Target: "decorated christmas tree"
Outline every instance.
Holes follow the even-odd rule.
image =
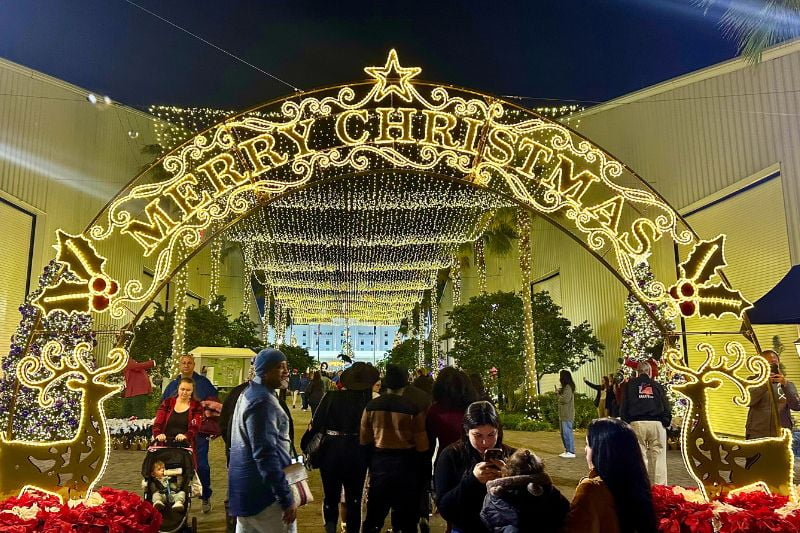
[[[2,360],[0,379],[0,429],[7,437],[21,440],[42,441],[67,440],[73,438],[78,428],[81,411],[81,393],[68,387],[66,378],[50,384],[49,395],[53,400],[49,406],[40,405],[38,391],[20,385],[17,378],[17,365],[26,354],[39,358],[43,348],[49,340],[61,338],[65,354],[54,357],[54,363],[58,364],[62,356],[71,353],[80,342],[96,344],[89,315],[80,313],[67,314],[57,310],[37,324],[37,311],[32,303],[45,287],[53,283],[61,271],[59,264],[52,260],[45,268],[39,282],[39,286],[19,308],[22,319],[13,337],[9,353]],[[34,369],[33,377],[45,378],[49,373],[42,365]],[[60,275],[69,281],[74,281],[74,276],[68,271]],[[8,417],[12,415],[10,429]],[[39,330],[38,334],[33,335],[35,329]],[[87,361],[91,366],[95,361]]]
[[[659,328],[649,315],[641,303],[630,293],[625,303],[625,310],[626,322],[622,330],[621,353],[622,357],[633,362],[647,361],[652,358],[660,358],[661,353],[654,353],[658,347],[663,346],[664,338]],[[650,286],[655,279],[652,271],[645,261],[634,266],[634,275],[641,290],[646,293],[650,290]],[[663,323],[667,323],[672,330],[672,322],[665,317],[666,304],[647,304],[651,312]],[[630,367],[626,367],[626,373],[630,373]]]
[[[646,361],[655,362],[656,370],[656,380],[664,385],[673,408],[673,413],[677,415],[683,412],[684,401],[681,396],[671,390],[672,374],[666,366],[661,364],[661,357],[665,340],[664,335],[639,301],[635,298],[633,294],[629,294],[625,304],[625,314],[626,320],[622,330],[621,351],[621,372],[625,378],[633,374],[639,362]],[[641,290],[646,293],[652,291],[651,284],[656,279],[647,262],[641,262],[634,267],[634,275]],[[666,304],[657,304],[647,303],[648,308],[671,332],[674,328],[672,321],[666,317]]]

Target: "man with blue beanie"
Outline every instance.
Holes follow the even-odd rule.
[[[253,365],[254,377],[239,398],[234,411],[232,426],[229,471],[229,508],[231,515],[237,517],[236,533],[296,533],[296,507],[283,469],[291,464],[290,447],[290,426],[288,417],[278,400],[274,391],[288,387],[289,373],[286,356],[278,350],[267,347],[258,354]]]

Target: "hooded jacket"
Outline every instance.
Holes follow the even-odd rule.
[[[483,522],[491,533],[515,533],[533,531],[545,533],[560,531],[570,506],[569,502],[552,483],[548,475],[544,471],[533,475],[510,476],[490,481],[486,484],[487,492],[480,515]]]
[[[261,376],[253,378],[236,403],[231,428],[231,444],[228,476],[229,488],[229,511],[231,516],[250,516],[258,514],[277,500],[284,511],[292,505],[292,494],[283,469],[291,464],[290,452],[289,419],[272,390],[262,383]]]
[[[671,416],[671,410],[667,396],[661,384],[643,374],[628,381],[624,389],[620,415],[623,420],[629,423],[637,421],[659,421],[666,427],[670,426]]]

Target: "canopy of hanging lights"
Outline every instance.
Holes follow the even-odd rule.
[[[283,197],[255,211],[227,233],[227,239],[240,243],[246,265],[282,309],[289,309],[296,323],[330,322],[340,318],[367,324],[398,324],[415,304],[423,300],[425,291],[435,287],[439,270],[449,268],[459,245],[477,240],[485,229],[494,210],[512,204],[501,197],[466,185],[421,174],[401,172],[388,172],[320,183]]]

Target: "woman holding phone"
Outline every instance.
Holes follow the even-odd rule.
[[[573,428],[575,413],[574,405],[575,385],[571,373],[565,369],[560,371],[559,379],[561,387],[557,388],[558,410],[560,424],[561,436],[565,451],[558,456],[565,458],[576,458],[575,452]]]
[[[515,450],[502,444],[502,427],[497,413],[493,405],[487,401],[478,401],[469,405],[464,415],[462,436],[460,440],[446,447],[439,455],[436,465],[434,478],[437,504],[440,514],[451,525],[453,533],[484,533],[488,532],[480,517],[480,513],[486,493],[486,482],[500,477],[504,459],[510,456]]]

